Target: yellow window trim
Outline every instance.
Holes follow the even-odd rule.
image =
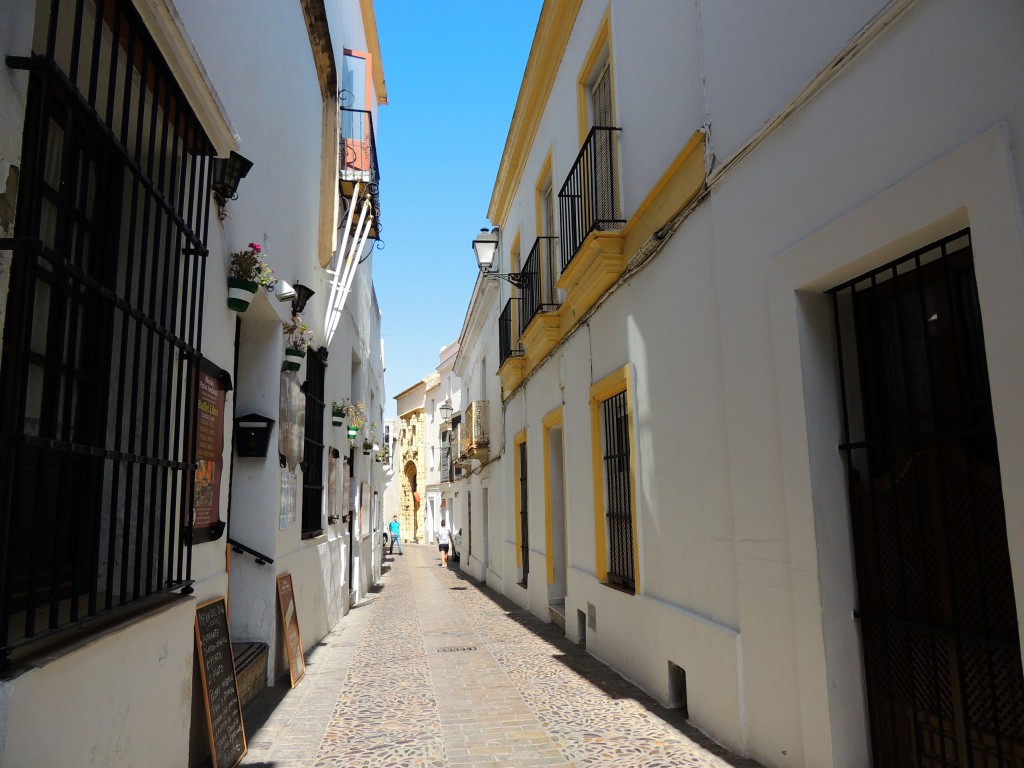
[[[514,505],[516,560],[517,567],[522,567],[521,512],[521,485],[520,481],[521,473],[519,445],[526,443],[527,437],[526,429],[515,435],[513,440],[514,464]]]
[[[544,2],[504,147],[488,211],[489,220],[499,225],[506,220],[529,153],[556,76],[561,69],[561,64],[582,0],[559,0],[559,2]]]
[[[388,103],[386,87],[385,83],[373,0],[359,0],[360,9],[363,20],[364,32],[368,50],[372,57],[372,77],[378,105],[384,105]]]
[[[554,191],[554,183],[552,175],[552,151],[549,147],[547,154],[537,178],[534,191],[536,222],[536,233],[537,237],[543,236],[543,190],[550,186]]]
[[[550,467],[549,434],[551,430],[562,425],[563,421],[563,408],[560,406],[542,418],[544,457],[545,522],[545,541],[547,557],[547,582],[550,586],[555,581],[552,536],[551,474]]]
[[[630,447],[630,494],[634,573],[634,594],[640,594],[640,575],[638,549],[636,496],[636,477],[633,412],[633,389],[631,365],[627,364],[591,386],[590,397],[592,455],[592,471],[594,495],[595,573],[601,582],[607,582],[607,546],[606,533],[603,465],[602,461],[600,408],[602,401],[625,390],[627,403],[627,425]]]
[[[591,126],[588,114],[588,104],[591,87],[598,68],[598,64],[607,52],[606,66],[612,69],[613,82],[614,86],[614,70],[612,66],[612,53],[610,39],[611,13],[610,4],[606,9],[577,78],[577,106],[578,116],[579,146],[583,145]],[[614,87],[613,90],[613,110],[616,115],[614,104]]]

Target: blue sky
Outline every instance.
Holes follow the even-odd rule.
[[[377,130],[383,249],[374,253],[374,281],[381,310],[385,360],[385,418],[395,417],[395,395],[417,382],[439,365],[438,350],[458,337],[477,271],[471,247],[472,235],[487,224],[486,212],[543,0],[508,0],[493,3],[465,0],[431,3],[418,0],[377,0],[375,9],[389,103],[379,110]]]

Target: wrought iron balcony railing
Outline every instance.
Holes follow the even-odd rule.
[[[472,401],[466,410],[466,419],[462,433],[463,445],[463,455],[485,461],[489,458],[490,445],[489,436],[489,402],[484,400]]]
[[[522,300],[519,322],[519,333],[521,337],[530,322],[538,312],[549,311],[558,308],[557,291],[555,287],[559,274],[557,255],[557,237],[538,237],[520,273],[523,278],[520,295]]]
[[[379,175],[372,112],[365,110],[342,107],[339,152],[339,178],[341,186],[341,193],[346,202],[351,196],[356,183],[361,183],[364,188],[363,194],[368,195],[372,206],[373,220],[369,235],[372,239],[379,239],[380,215],[379,192]]]
[[[594,126],[590,131],[559,193],[562,270],[566,268],[579,250],[587,236],[594,231],[616,231],[626,223],[621,216],[618,194],[617,163],[619,128]]]
[[[514,297],[509,299],[500,314],[498,320],[499,342],[499,365],[504,363],[509,357],[522,355],[522,351],[518,349],[518,345],[513,346],[513,302],[519,301],[518,297]]]

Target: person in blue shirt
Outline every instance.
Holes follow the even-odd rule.
[[[400,525],[398,517],[394,516],[393,521],[389,523],[390,539],[390,545],[389,554],[393,554],[394,547],[397,542],[398,554],[403,555],[400,536]]]

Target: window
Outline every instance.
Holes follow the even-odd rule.
[[[631,413],[628,369],[623,368],[592,387],[591,402],[594,459],[596,555],[598,577],[606,582],[631,591],[636,591],[636,523],[631,443]]]
[[[14,251],[0,377],[0,495],[5,501],[0,512],[0,656],[22,642],[163,591],[189,587],[191,511],[195,486],[195,421],[202,332],[202,286],[204,282],[212,146],[132,3],[108,0],[101,15],[90,1],[49,16],[49,26],[38,24],[33,57],[8,61],[9,66],[28,70],[29,84],[14,242],[0,246]]]
[[[304,386],[306,398],[306,412],[303,461],[302,530],[302,538],[310,538],[323,533],[322,504],[324,487],[323,470],[324,445],[323,438],[325,412],[324,395],[325,363],[321,360],[320,355],[310,350],[306,357],[307,377]]]
[[[516,483],[516,521],[517,563],[520,567],[520,585],[526,587],[528,583],[529,569],[529,537],[527,451],[526,437],[525,432],[516,437],[515,461]]]

